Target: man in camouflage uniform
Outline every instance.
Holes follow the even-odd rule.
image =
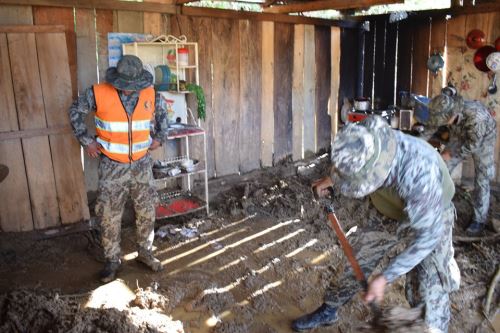
[[[445,150],[441,155],[446,162],[450,172],[467,157],[471,156],[474,162],[475,176],[474,207],[473,221],[467,229],[468,233],[474,235],[479,234],[484,228],[486,224],[490,198],[490,182],[494,176],[494,152],[496,141],[496,121],[485,106],[478,101],[464,101],[462,97],[458,95],[451,96],[443,93],[433,98],[429,105],[430,112],[429,125],[434,126],[449,125],[451,134],[458,140],[458,149],[453,151]]]
[[[152,159],[148,151],[158,148],[165,137],[168,125],[166,110],[161,106],[159,95],[149,90],[150,96],[154,97],[143,102],[144,108],[140,104],[142,90],[150,89],[153,82],[153,76],[144,69],[141,61],[138,57],[126,55],[118,62],[117,66],[108,69],[106,75],[106,84],[95,85],[87,89],[73,104],[69,110],[70,119],[75,135],[90,157],[100,159],[98,174],[99,174],[98,196],[95,211],[100,220],[102,242],[106,264],[100,275],[103,282],[108,282],[114,279],[117,271],[121,264],[120,251],[121,220],[125,203],[129,196],[133,199],[136,218],[138,253],[137,260],[148,266],[154,271],[162,270],[161,262],[153,256],[152,249],[154,234],[155,208],[158,198],[152,184]],[[114,155],[109,153],[105,148],[108,143],[99,134],[99,130],[105,128],[106,122],[96,116],[97,139],[89,135],[85,121],[86,116],[92,111],[100,110],[111,119],[123,119],[125,111],[129,122],[110,122],[106,133],[115,134],[121,132],[130,139],[129,144],[119,144],[125,147],[130,158],[126,163],[113,159]],[[133,151],[137,143],[132,144],[132,136],[139,125],[147,139],[138,160],[133,159]],[[132,121],[139,110],[149,110],[149,117],[141,122]],[[118,102],[104,110],[100,101],[108,101],[112,98]],[[97,89],[104,87],[110,97],[97,98]]]
[[[381,274],[374,277],[369,284],[364,298],[366,302],[379,301],[383,298],[385,285],[410,272],[407,276],[407,298],[411,305],[425,304],[425,321],[431,332],[447,332],[450,315],[449,293],[458,289],[460,277],[457,265],[453,257],[452,232],[455,211],[451,200],[454,193],[454,186],[446,166],[436,151],[423,140],[392,130],[382,118],[375,115],[358,124],[348,124],[339,132],[332,146],[332,168],[330,176],[317,181],[314,185],[319,196],[325,195],[325,189],[331,186],[345,196],[357,198],[370,195],[373,206],[388,219],[391,225],[396,220],[401,222],[396,235],[387,232],[387,227],[374,214],[355,234],[353,245],[358,260],[365,276],[369,276],[391,248],[398,244],[406,245],[404,250],[391,261]],[[339,308],[353,298],[362,288],[348,268],[332,285],[326,293],[324,304],[313,312],[294,321],[292,327],[297,331],[304,331],[315,327],[331,325],[338,320],[337,313]]]

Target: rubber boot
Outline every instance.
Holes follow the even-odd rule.
[[[292,329],[297,332],[308,330],[318,327],[323,326],[329,326],[333,324],[338,320],[337,313],[337,308],[328,305],[325,303],[322,305],[312,313],[305,315],[299,318],[292,323]]]
[[[138,252],[137,262],[138,261],[149,267],[152,270],[156,272],[160,271],[164,268],[163,267],[161,263],[158,259],[154,257],[152,252],[150,251],[140,249]]]
[[[107,283],[115,279],[118,270],[121,264],[121,260],[115,261],[108,261],[107,260],[103,269],[100,273],[100,280],[105,283]]]
[[[477,236],[481,234],[485,227],[485,225],[484,223],[480,223],[474,222],[470,224],[466,230],[466,233],[471,236]]]

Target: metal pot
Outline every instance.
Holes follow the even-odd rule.
[[[354,101],[354,109],[357,111],[367,111],[369,110],[371,106],[370,99],[365,97],[361,97],[363,98],[356,98]]]

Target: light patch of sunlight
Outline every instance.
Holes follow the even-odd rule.
[[[219,268],[219,272],[225,270],[242,262],[246,260],[248,258],[245,256],[243,256],[227,264],[226,265]]]
[[[262,288],[256,291],[251,294],[250,298],[254,298],[265,293],[269,290],[277,287],[281,285],[282,284],[282,280],[280,280],[268,284],[266,285]]]
[[[325,259],[330,256],[330,254],[334,251],[331,249],[329,249],[325,251],[318,256],[314,258],[309,262],[314,265],[315,265],[321,262]]]
[[[263,208],[264,207],[268,206],[271,202],[272,201],[279,198],[283,197],[283,194],[279,193],[281,194],[274,194],[269,196],[266,201],[262,203]]]
[[[346,234],[346,237],[348,237],[352,234],[356,233],[357,232],[358,226],[353,226],[355,227],[350,228]]]
[[[238,230],[225,235],[216,239],[211,240],[201,245],[187,251],[183,252],[180,254],[167,259],[163,261],[162,262],[163,265],[167,264],[187,256],[197,252],[213,244],[215,244],[226,239],[238,234],[248,231],[249,227],[245,227]],[[159,251],[158,254],[162,254],[162,251]]]
[[[306,230],[301,228],[281,238],[270,243],[265,244],[259,248],[253,251],[253,253],[257,254],[271,247],[281,243],[288,239],[292,238],[305,231]]]
[[[83,307],[88,308],[93,308],[97,309],[104,308],[115,308],[121,310],[125,310],[130,302],[136,298],[135,294],[121,279],[117,279],[109,283],[103,285],[92,291],[92,292],[88,300]]]
[[[291,224],[300,222],[299,218],[294,220],[289,220],[278,224],[261,231],[257,233],[240,240],[206,256],[192,262],[187,265],[183,268],[180,268],[170,272],[168,275],[173,275],[181,271],[185,268],[189,268],[207,261],[225,252],[230,249],[234,248],[240,245],[262,236],[270,232],[283,227]]]
[[[214,314],[211,317],[206,320],[206,325],[209,327],[214,327],[222,320],[219,317]]]
[[[129,253],[123,256],[123,260],[125,261],[129,261],[134,259],[137,258],[138,254],[138,252],[136,251]],[[157,247],[155,246],[152,247],[153,252],[157,250]]]
[[[230,316],[233,313],[229,310],[225,310],[227,311],[222,312],[219,316],[220,319],[224,319]]]
[[[318,240],[317,239],[313,239],[307,243],[286,255],[284,256],[287,258],[293,257],[294,256],[301,252],[307,248],[312,246],[318,242]]]
[[[220,228],[213,230],[212,231],[200,234],[199,237],[192,238],[174,245],[165,249],[163,249],[160,253],[160,254],[164,254],[171,251],[179,248],[183,246],[199,240],[199,238],[207,237],[226,229],[240,224],[245,222],[250,219],[256,216],[256,214],[252,214],[242,219],[223,226]]]

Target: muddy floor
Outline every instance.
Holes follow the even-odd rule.
[[[212,213],[210,217],[202,215],[158,221],[156,227],[155,254],[164,263],[165,271],[155,274],[135,261],[134,226],[125,222],[122,233],[123,264],[116,282],[102,286],[98,280],[98,272],[101,267],[99,248],[95,246],[93,234],[82,233],[35,241],[33,235],[0,234],[0,332],[104,332],[277,333],[292,332],[289,325],[293,319],[318,307],[322,302],[323,293],[333,279],[342,273],[347,264],[320,205],[313,201],[309,188],[311,181],[326,174],[327,164],[324,158],[300,164],[288,164],[238,177],[229,177],[211,182]],[[455,230],[455,244],[456,258],[462,272],[461,290],[452,294],[452,320],[450,328],[451,333],[495,332],[483,312],[487,290],[500,262],[500,242],[491,229],[481,241],[464,238],[463,229],[471,218],[470,192],[458,186],[455,200],[458,218]],[[345,230],[352,232],[367,219],[380,218],[367,201],[335,197],[333,201],[337,215]],[[317,329],[312,332],[359,332],[362,325],[371,320],[371,312],[357,296],[340,311],[340,320],[336,326]],[[404,277],[389,287],[383,306],[408,306],[404,297]],[[496,189],[492,196],[490,217],[500,212],[500,193]],[[500,291],[498,287],[492,298],[490,319],[497,310]],[[389,232],[398,226],[389,221],[384,225]]]

